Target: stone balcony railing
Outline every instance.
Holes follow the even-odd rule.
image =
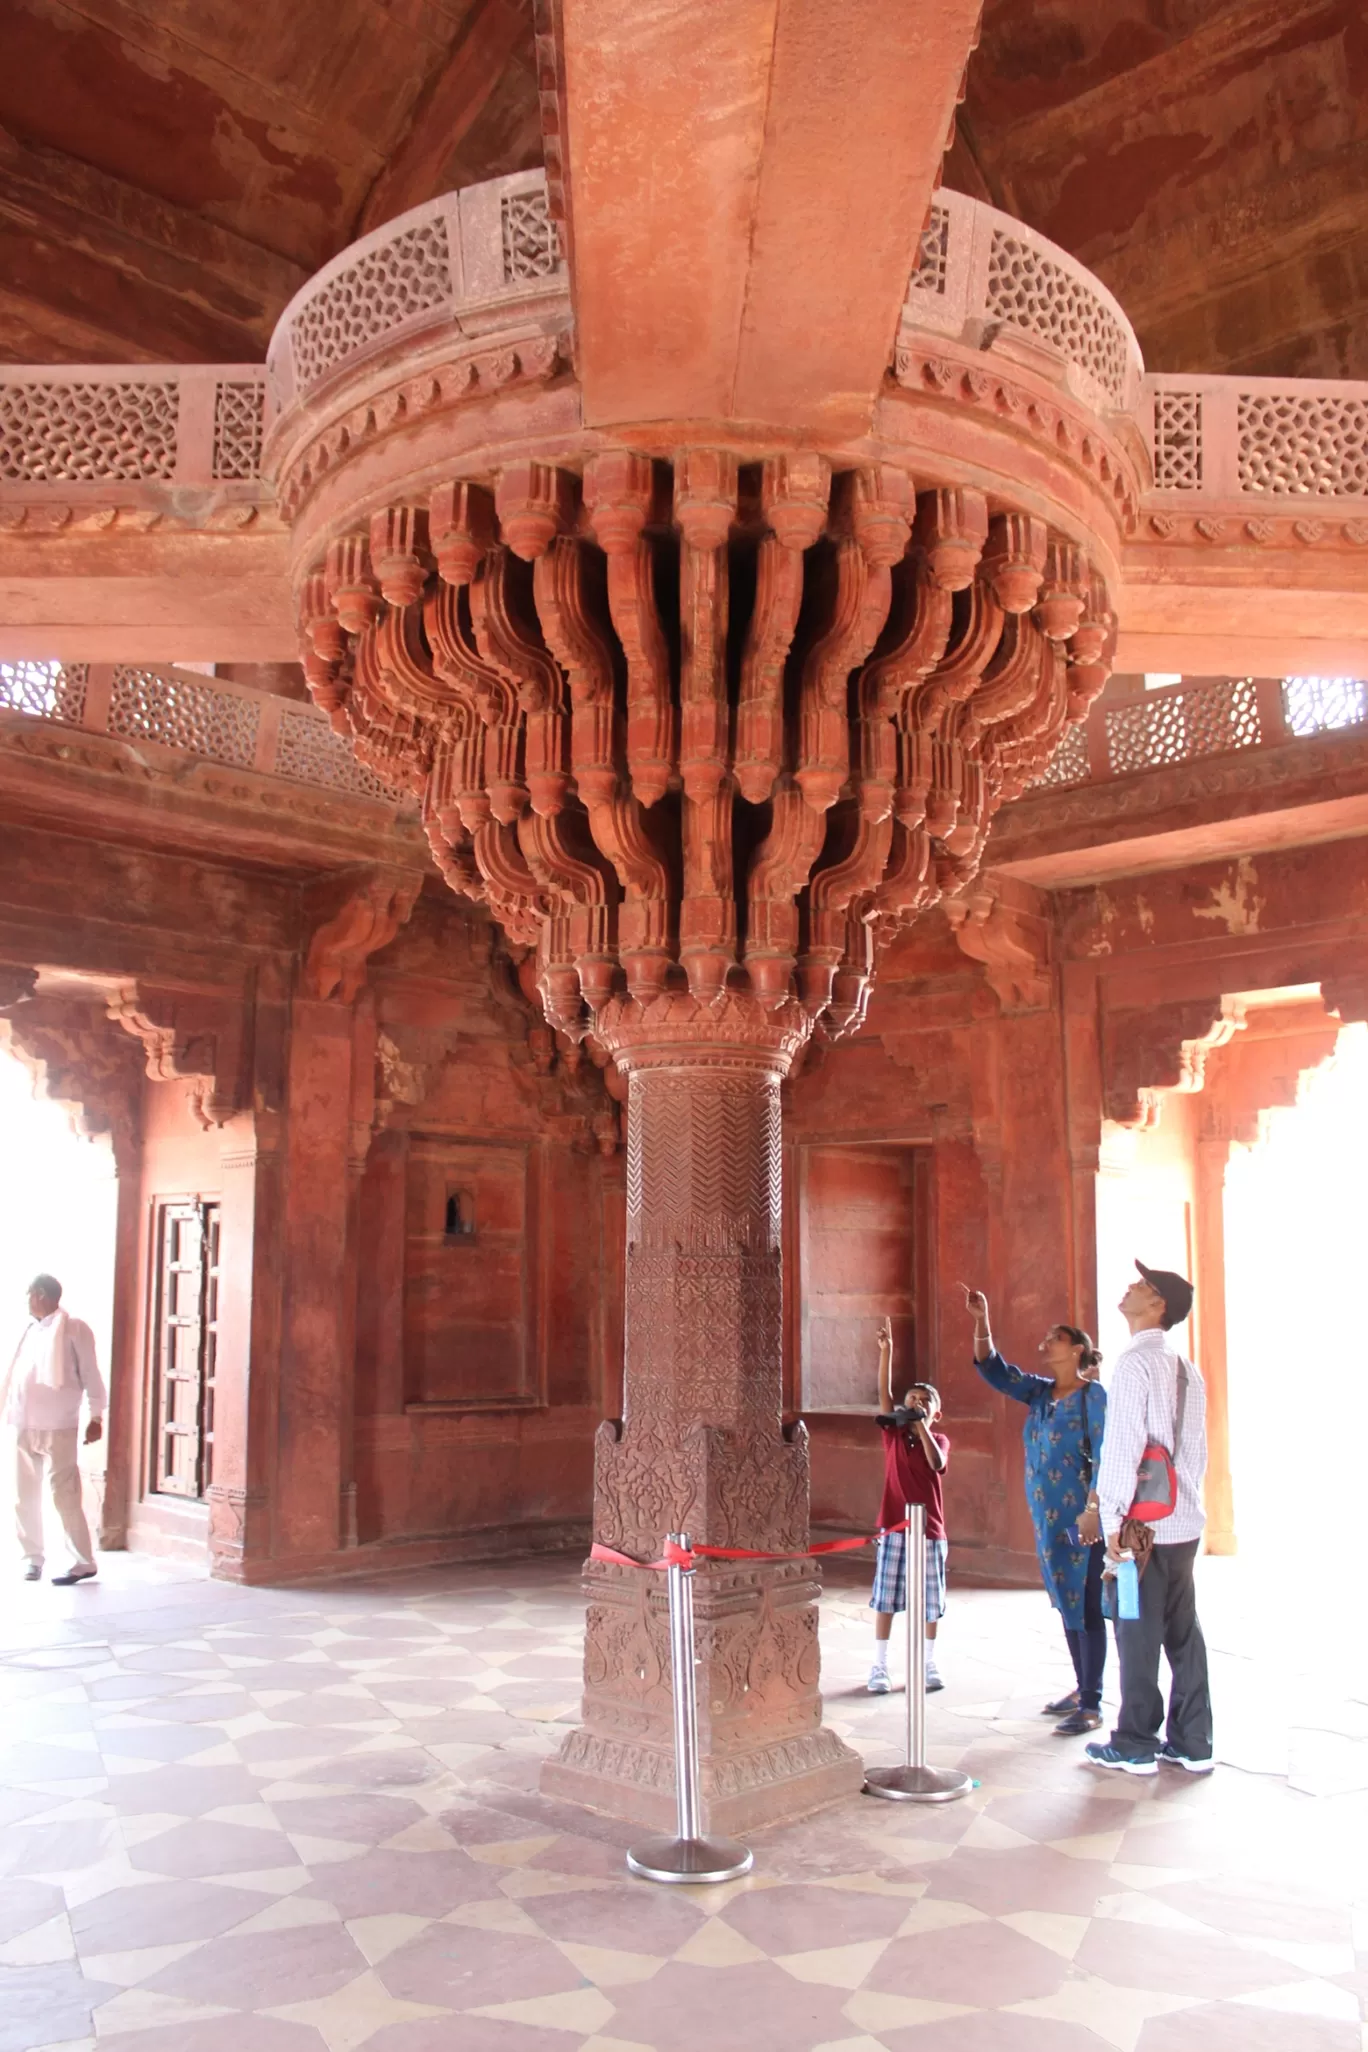
[[[555,224],[549,215],[545,173],[539,169],[499,178],[441,196],[403,214],[341,251],[293,297],[278,321],[267,357],[273,400],[281,410],[309,396],[336,372],[399,345],[412,346],[427,329],[458,329],[473,337],[501,331],[514,321],[553,309],[562,323],[569,320],[569,288]]]
[[[541,171],[535,169],[446,194],[392,221],[339,253],[288,304],[277,327],[266,366],[0,366],[0,525],[30,529],[164,517],[194,525],[240,525],[273,496],[261,467],[272,419],[365,358],[416,345],[429,329],[495,338],[514,328],[569,321],[569,288]],[[1154,483],[1144,502],[1157,519],[1245,509],[1256,541],[1260,516],[1295,507],[1311,521],[1346,517],[1368,543],[1368,383],[1145,373],[1137,340],[1122,308],[1096,277],[1058,247],[1006,214],[952,191],[938,194],[903,308],[899,345],[931,335],[990,350],[1005,331],[1060,365],[1066,385],[1097,413],[1134,416],[1150,453]]]
[[[261,466],[269,403],[265,366],[243,364],[226,366],[170,365],[0,366],[0,527],[42,532],[85,523],[145,526],[165,515],[189,524],[237,526],[250,519],[263,497]]]
[[[944,190],[938,194],[921,239],[919,268],[912,274],[900,324],[900,345],[933,333],[988,349],[1003,329],[1022,337],[1065,366],[1066,383],[1079,399],[1099,413],[1133,413],[1138,406],[1143,375],[1140,347],[1123,309],[1097,278],[1060,248],[1015,219],[967,196]]]
[[[232,682],[173,667],[0,661],[0,714],[17,714],[102,734],[353,799],[380,805],[393,815],[412,806],[356,760],[347,742],[334,734],[325,715],[311,706]]]
[[[1301,677],[1274,679],[1244,677],[1189,679],[1149,691],[1120,678],[1092,708],[1085,722],[1067,731],[1047,771],[1031,788],[1033,793],[1103,781],[1242,750],[1277,747],[1299,739],[1356,729],[1368,730],[1368,679]]]

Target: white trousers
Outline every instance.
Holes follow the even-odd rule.
[[[21,1549],[29,1561],[41,1566],[44,1556],[42,1500],[43,1464],[49,1467],[51,1496],[78,1565],[94,1566],[92,1538],[82,1504],[82,1488],[78,1457],[78,1427],[63,1430],[45,1431],[19,1430],[16,1435],[16,1505],[18,1537]]]

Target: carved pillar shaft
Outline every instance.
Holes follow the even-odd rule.
[[[629,1074],[628,1112],[625,1417],[600,1428],[596,1457],[595,1536],[603,1544],[642,1559],[657,1558],[666,1532],[682,1529],[706,1545],[799,1552],[809,1537],[806,1433],[781,1429],[782,1316],[780,1086],[792,1052],[774,1032],[765,1045],[678,1040],[618,1048],[619,1066]],[[818,1805],[859,1786],[859,1762],[821,1722],[815,1574],[808,1562],[714,1563],[700,1569],[695,1585],[699,1720],[703,1788],[713,1828],[738,1829]],[[675,1815],[665,1594],[659,1578],[607,1563],[589,1563],[584,1722],[545,1771],[544,1787],[611,1813],[666,1827]]]

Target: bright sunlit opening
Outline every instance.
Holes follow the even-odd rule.
[[[1328,1563],[1350,1564],[1359,1552],[1363,1446],[1368,1427],[1362,1308],[1368,1239],[1368,1024],[1343,1028],[1331,1059],[1302,1077],[1296,1106],[1265,1112],[1256,1144],[1232,1146],[1225,1195],[1226,1301],[1234,1519],[1241,1553],[1274,1556],[1289,1543],[1288,1454],[1314,1511],[1317,1555]]]
[[[108,1371],[114,1264],[116,1186],[113,1156],[107,1141],[86,1139],[73,1132],[70,1115],[63,1107],[34,1096],[31,1075],[11,1053],[0,1048],[0,1303],[0,1369],[6,1367],[27,1317],[26,1289],[35,1272],[50,1271],[64,1284],[63,1306],[92,1325],[102,1371]]]

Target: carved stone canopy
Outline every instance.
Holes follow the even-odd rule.
[[[686,448],[663,460],[632,450],[589,456],[581,476],[544,462],[514,462],[487,484],[458,476],[334,539],[296,592],[310,690],[375,771],[418,792],[432,850],[450,885],[487,905],[514,941],[534,949],[546,1018],[572,1039],[628,1026],[672,993],[712,1007],[729,991],[798,1041],[819,1021],[834,1036],[862,1022],[880,946],[923,908],[974,878],[993,813],[1034,778],[1104,684],[1114,628],[1107,592],[1079,548],[1038,519],[998,507],[972,487],[918,491],[908,470],[885,462],[836,471],[822,454],[795,451],[747,464],[725,449]]]

